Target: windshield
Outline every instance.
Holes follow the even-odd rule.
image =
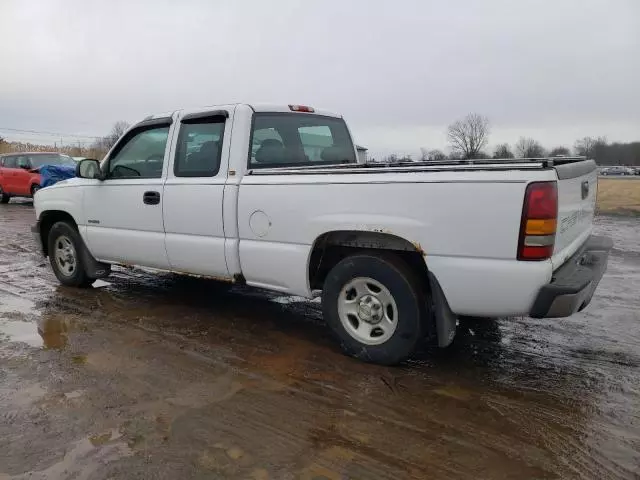
[[[75,166],[76,162],[70,157],[65,155],[57,154],[42,154],[38,155],[34,155],[30,157],[32,165],[32,168],[37,168],[41,167],[45,165],[52,165]]]

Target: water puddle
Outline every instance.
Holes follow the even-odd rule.
[[[76,322],[68,316],[56,315],[45,315],[38,320],[38,333],[42,339],[43,346],[48,349],[62,349],[66,347],[68,343],[68,337],[70,330],[74,327]]]
[[[66,347],[68,343],[68,337],[70,330],[74,327],[76,322],[67,316],[59,315],[46,315],[38,317],[33,321],[33,315],[27,315],[16,311],[0,314],[0,341],[25,344],[31,347],[51,349],[62,349]]]
[[[8,341],[14,343],[23,343],[33,347],[41,347],[43,344],[43,340],[34,324],[30,322],[18,320],[0,320],[0,341]]]
[[[10,294],[8,295],[3,295],[0,304],[0,342],[23,343],[33,347],[40,347],[42,344],[42,339],[38,334],[37,328],[32,320],[36,312],[33,302],[17,295]]]
[[[36,312],[34,303],[32,301],[17,295],[10,294],[8,295],[2,295],[0,302],[0,317],[4,317],[8,314],[15,314],[17,313],[25,315],[30,315]],[[1,289],[0,293],[2,293]]]

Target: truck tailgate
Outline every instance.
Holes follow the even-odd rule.
[[[579,249],[591,233],[596,203],[598,177],[596,164],[592,159],[578,162],[568,163],[555,166],[558,179],[558,220],[555,245],[552,260],[554,271],[558,268]]]

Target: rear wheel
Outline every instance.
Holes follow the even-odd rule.
[[[31,187],[31,193],[32,197],[36,195],[34,194],[41,188],[40,185],[36,184],[33,184]]]
[[[425,334],[428,319],[427,298],[421,283],[403,260],[391,254],[365,253],[345,258],[330,271],[325,281],[322,300],[324,317],[339,340],[343,349],[347,354],[368,362],[391,365],[399,363],[409,357]]]
[[[9,202],[10,198],[10,196],[3,191],[1,185],[0,187],[0,203],[5,204]]]
[[[86,275],[84,265],[80,253],[83,246],[81,238],[75,227],[66,222],[57,222],[52,227],[49,233],[48,240],[48,252],[51,265],[55,275],[63,285],[77,287],[87,287],[93,284],[95,279],[90,278]]]

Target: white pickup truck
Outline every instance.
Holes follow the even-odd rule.
[[[310,298],[321,294],[324,317],[347,353],[370,362],[392,364],[406,359],[423,339],[433,339],[444,348],[453,340],[458,316],[490,317],[524,315],[541,318],[568,316],[586,307],[605,270],[612,240],[591,235],[597,187],[596,163],[580,158],[454,161],[405,164],[359,164],[348,127],[340,115],[299,105],[271,106],[236,104],[180,111],[148,117],[125,133],[102,161],[84,160],[78,164],[77,177],[40,190],[35,197],[37,224],[32,228],[60,283],[81,288],[110,273],[111,264],[134,265],[234,282]]]

